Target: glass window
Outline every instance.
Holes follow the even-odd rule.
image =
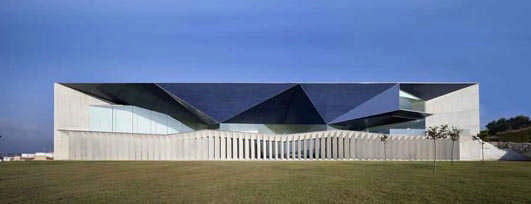
[[[420,112],[425,112],[425,101],[411,94],[404,91],[400,90],[399,95],[399,108],[403,110],[408,110]]]
[[[171,134],[181,132],[193,131],[194,130],[177,120],[165,114],[157,112],[134,106],[122,105],[109,105],[107,106],[95,105],[89,107],[89,130],[92,131],[115,132],[126,133],[153,134]]]

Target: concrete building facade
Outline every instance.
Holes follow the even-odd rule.
[[[248,83],[54,83],[54,158],[60,160],[172,160],[275,159],[279,160],[298,159],[356,159],[379,160],[383,159],[404,160],[429,160],[436,154],[439,159],[473,160],[478,158],[476,142],[470,139],[479,132],[479,85],[475,83]],[[456,145],[447,140],[439,141],[438,152],[434,153],[431,144],[424,138],[424,131],[427,127],[445,124],[463,129],[464,136]],[[383,135],[390,135],[390,140],[384,146],[379,138]]]

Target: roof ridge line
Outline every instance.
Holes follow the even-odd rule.
[[[362,103],[356,106],[344,113],[338,116],[332,120],[330,124],[336,124],[334,123],[345,122],[343,121],[334,121],[346,114],[349,113],[358,107],[367,103],[374,98],[381,95],[382,94],[393,88],[398,86],[398,87],[400,91],[400,86],[399,84],[395,84],[395,85],[390,87],[375,95],[366,100]]]
[[[226,118],[228,119],[223,119],[220,123],[227,121],[249,110],[279,95],[289,90],[298,85],[299,84],[295,84],[287,83],[291,86],[286,87],[288,88],[283,89],[277,93],[272,95],[272,96],[266,98],[266,99],[256,103],[241,111],[234,114],[229,117]]]
[[[196,107],[186,101],[175,95],[171,93],[162,87],[157,83],[152,83],[168,95],[178,103],[182,105],[188,110],[193,113],[198,115],[199,118],[202,119],[202,117],[206,117],[207,119],[208,120],[204,122],[210,123],[212,123],[216,124],[220,122],[216,120],[209,115],[205,113]]]
[[[303,85],[304,84],[299,84],[304,94],[309,101],[312,105],[312,106],[318,114],[322,121],[326,124],[329,121],[326,121],[321,113],[315,105],[315,104],[312,100],[310,96],[308,94],[306,90]]]

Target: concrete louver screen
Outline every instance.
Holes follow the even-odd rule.
[[[432,160],[436,154],[438,160],[450,160],[452,154],[457,161],[459,157],[459,143],[456,142],[452,152],[452,140],[437,141],[437,153],[433,152],[433,142],[422,137],[412,136],[389,137],[384,149],[384,145],[380,140],[381,134],[340,130],[282,135],[269,135],[250,133],[207,130],[167,135],[156,135],[65,130],[60,130],[58,136],[62,138],[61,148],[67,150],[66,160],[72,160],[385,160]]]

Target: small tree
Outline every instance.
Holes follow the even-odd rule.
[[[442,139],[444,139],[448,137],[448,125],[442,125],[439,127],[435,126],[429,127],[427,131],[426,132],[427,139],[433,140],[434,148],[434,159],[433,166],[434,174],[436,171],[436,161],[437,157],[436,156],[437,152],[436,147],[436,141]]]
[[[386,144],[388,140],[389,136],[387,135],[382,135],[380,138],[380,139],[384,146],[384,160],[388,160],[386,158],[387,153],[386,155]]]
[[[483,134],[481,133],[476,136],[473,136],[473,140],[476,141],[477,141],[481,144],[482,160],[483,162],[484,160],[484,145],[487,140],[488,142],[488,134],[483,133]]]
[[[449,130],[448,134],[451,140],[452,140],[451,153],[451,163],[453,166],[454,156],[454,148],[455,142],[459,140],[462,130],[455,127],[453,127]]]

